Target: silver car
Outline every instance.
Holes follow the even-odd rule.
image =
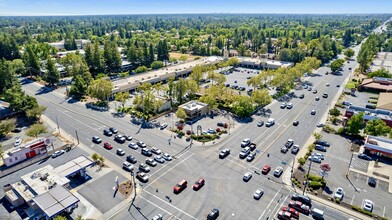
[[[261,198],[264,193],[264,191],[263,190],[259,188],[260,189],[257,189],[253,195],[254,199],[259,200]]]

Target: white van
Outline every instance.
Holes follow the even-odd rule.
[[[266,127],[269,127],[275,124],[275,122],[274,118],[269,118],[266,123]]]
[[[312,211],[312,217],[315,219],[324,219],[324,211],[321,210],[316,208],[313,208]]]

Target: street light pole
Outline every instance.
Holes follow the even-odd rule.
[[[303,196],[305,193],[305,191],[308,184],[308,179],[310,172],[310,171],[312,164],[312,160],[310,160],[309,168],[307,174],[307,179],[306,179],[303,191]]]
[[[60,129],[58,121],[58,117],[56,116],[57,130],[58,128],[59,135],[60,133]]]

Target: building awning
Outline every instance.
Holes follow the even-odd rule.
[[[392,155],[392,149],[388,148],[382,147],[381,146],[368,143],[366,143],[365,146],[365,148],[369,150],[376,151],[383,153],[389,154]]]

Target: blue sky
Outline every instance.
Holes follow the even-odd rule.
[[[303,13],[320,13],[324,14],[337,13],[341,14],[362,13],[392,13],[392,0],[267,0],[175,0],[146,0],[142,1],[138,0],[0,0],[0,15],[81,15],[104,14],[156,14],[179,13],[294,13],[298,14]]]

